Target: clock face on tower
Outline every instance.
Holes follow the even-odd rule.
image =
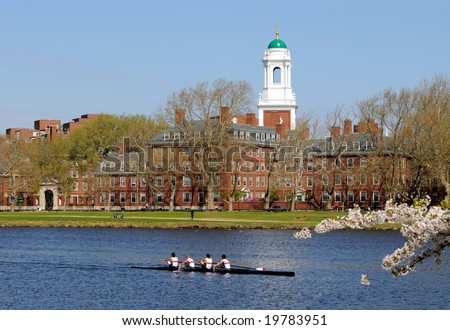
[[[239,120],[235,117],[232,118],[232,123],[236,124],[238,121]]]

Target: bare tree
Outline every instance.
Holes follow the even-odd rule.
[[[211,83],[203,82],[192,88],[186,88],[170,96],[166,104],[165,111],[180,135],[180,147],[184,148],[191,158],[193,171],[202,176],[204,181],[204,186],[207,193],[207,208],[210,210],[214,209],[214,199],[217,189],[215,183],[219,174],[224,168],[224,151],[231,143],[229,128],[233,116],[249,109],[252,98],[252,90],[250,84],[244,81],[233,82],[220,79]]]

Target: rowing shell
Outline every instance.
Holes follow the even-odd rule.
[[[200,272],[207,273],[212,272],[224,274],[241,274],[262,275],[283,276],[287,276],[291,277],[295,276],[295,272],[291,271],[286,271],[270,270],[250,268],[246,269],[241,268],[221,269],[216,268],[215,270],[211,269],[208,269],[200,267],[191,268],[187,267],[181,267],[180,270],[188,272]],[[173,267],[167,266],[131,266],[131,268],[140,269],[155,270],[159,270],[176,271],[179,269]]]

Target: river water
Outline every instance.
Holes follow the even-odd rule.
[[[295,240],[292,231],[272,230],[110,229],[38,228],[0,228],[0,309],[93,310],[120,310],[191,309],[195,310],[266,309],[334,309],[450,309],[450,259],[447,251],[439,266],[429,259],[410,275],[394,278],[379,266],[382,258],[404,244],[404,238],[397,231],[339,231],[318,235],[308,240]],[[189,252],[197,261],[209,252],[216,260],[225,253],[232,264],[295,271],[296,277],[190,273],[135,269],[129,267],[161,264],[174,251],[180,257]],[[365,287],[359,283],[362,273],[370,275],[371,284]]]

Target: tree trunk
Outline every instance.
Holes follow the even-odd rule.
[[[172,212],[174,211],[174,202],[175,194],[176,190],[174,189],[173,188],[170,194],[169,201],[169,211]]]
[[[297,189],[293,189],[290,203],[290,211],[295,211],[295,206],[297,197],[296,190]]]
[[[232,196],[230,196],[229,200],[228,211],[233,211],[233,207],[234,197]]]
[[[211,179],[210,182],[208,182],[207,187],[207,209],[210,210],[210,211],[215,209],[214,204],[214,184]]]

